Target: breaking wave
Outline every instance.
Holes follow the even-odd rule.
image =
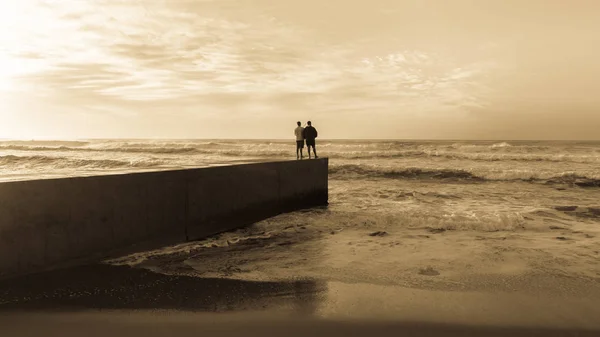
[[[469,172],[462,170],[440,169],[408,168],[397,169],[387,168],[381,168],[359,165],[348,164],[349,165],[332,166],[329,171],[330,174],[337,178],[350,178],[360,176],[370,178],[401,178],[424,179],[444,179],[477,180],[484,180],[481,178],[476,176]]]
[[[45,168],[62,169],[84,168],[97,169],[132,168],[146,168],[159,166],[163,164],[160,160],[142,160],[132,161],[101,159],[96,160],[88,159],[79,159],[59,157],[41,156],[18,156],[8,155],[6,156],[0,156],[0,165],[5,169],[34,168],[41,167]]]
[[[199,150],[194,147],[115,147],[93,148],[87,147],[78,148],[63,146],[54,147],[50,146],[33,146],[35,147],[18,145],[6,145],[0,146],[0,150],[11,151],[20,151],[43,152],[114,152],[137,153],[173,154],[177,154],[197,152]]]
[[[528,154],[506,153],[468,153],[428,150],[409,150],[407,151],[393,151],[381,152],[377,151],[367,152],[347,152],[333,153],[328,156],[331,158],[356,159],[374,159],[381,158],[385,159],[404,158],[439,158],[457,160],[467,160],[488,162],[507,161],[540,162],[566,162],[589,163],[600,162],[600,155],[590,155],[549,154]]]
[[[574,185],[582,187],[600,187],[600,177],[595,176],[591,177],[584,175],[571,172],[566,172],[545,177],[541,176],[536,171],[521,172],[510,175],[503,174],[501,175],[491,172],[476,173],[458,169],[443,169],[411,167],[405,168],[389,168],[361,165],[348,164],[344,165],[331,166],[329,172],[334,179],[373,178],[404,179],[437,179],[480,182],[491,181],[517,181],[536,182],[550,184],[563,184]]]
[[[498,143],[491,145],[491,148],[497,148],[512,147],[512,145],[506,142],[500,142],[502,143]]]

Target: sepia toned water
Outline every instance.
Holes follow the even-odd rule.
[[[320,155],[330,157],[333,178],[348,179],[388,178],[393,179],[458,179],[513,182],[518,181],[540,182],[550,180],[557,183],[567,183],[574,182],[596,184],[600,178],[600,142],[537,142],[517,141],[511,142],[475,141],[335,141],[318,141]],[[254,141],[216,140],[212,141],[196,140],[95,140],[91,141],[0,141],[0,180],[13,179],[81,175],[192,167],[249,160],[295,159],[295,145],[293,141]]]
[[[330,207],[284,214],[243,229],[204,240],[132,255],[109,262],[142,267],[164,273],[260,280],[287,279],[299,276],[347,282],[364,281],[439,289],[530,288],[534,286],[521,278],[530,276],[551,288],[557,277],[573,277],[586,282],[600,280],[600,142],[450,141],[321,141],[316,142],[319,156],[330,158]],[[155,140],[96,140],[92,141],[48,141],[28,142],[6,141],[0,143],[0,178],[4,180],[27,179],[197,167],[244,162],[295,159],[295,141]]]

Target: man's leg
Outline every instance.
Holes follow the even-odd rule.
[[[316,150],[316,145],[313,144],[312,146],[313,148],[314,157],[317,158],[318,158]]]
[[[307,143],[307,148],[309,160],[311,157],[311,145],[308,145]]]

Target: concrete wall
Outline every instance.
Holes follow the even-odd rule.
[[[111,252],[145,242],[160,245],[196,239],[243,226],[291,210],[328,204],[328,158],[314,160],[275,162],[171,171],[0,183],[0,278],[43,270],[72,261],[89,261],[108,256]]]

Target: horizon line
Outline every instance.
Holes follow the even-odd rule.
[[[179,138],[175,137],[171,138],[143,137],[122,138],[114,137],[69,138],[59,138],[42,137],[38,138],[0,138],[1,142],[14,141],[24,142],[47,141],[101,141],[105,140],[109,141],[114,140],[176,140],[178,141],[191,140],[211,141],[213,140],[246,141],[293,141],[293,138]],[[491,141],[508,142],[521,142],[525,141],[536,142],[600,142],[600,139],[508,139],[496,138],[486,139],[466,138],[462,139],[456,138],[321,138],[320,141],[443,141],[472,141],[487,142]]]

